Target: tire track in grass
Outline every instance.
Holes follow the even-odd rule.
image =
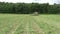
[[[60,34],[60,32],[59,28],[54,25],[52,26],[53,25],[49,24],[50,22],[53,23],[54,21],[54,24],[58,22],[51,20],[46,21],[48,20],[43,19],[43,20],[46,24],[50,26],[49,29],[50,27],[50,31],[51,30],[57,34]]]
[[[34,29],[37,34],[44,34],[44,33],[41,29],[36,22],[37,21],[34,21],[33,17],[31,17],[32,25],[33,30]]]
[[[10,29],[11,30],[6,33],[9,34],[14,34],[16,30],[19,26],[20,25],[23,23],[19,24],[19,19],[16,19],[15,23],[13,25]],[[22,18],[21,20],[23,20]],[[18,20],[18,21],[17,22],[17,20]]]
[[[47,23],[46,24],[44,20],[42,21],[41,20],[38,20],[38,18],[37,18],[37,21],[36,18],[34,18],[36,22],[41,22],[41,23],[37,23],[37,24],[41,24],[43,26],[43,30],[45,27],[47,28],[48,27],[50,29],[49,25],[50,26],[50,24],[47,24]],[[48,34],[51,34],[51,31],[48,31],[49,32]],[[47,34],[46,32],[45,34]],[[48,26],[46,27],[46,26]],[[45,24],[45,25],[44,25]]]
[[[26,23],[23,22],[26,20],[23,20],[21,25],[19,25],[19,26],[16,30],[14,34],[21,34],[26,33],[25,30],[24,26],[25,27],[26,27]]]
[[[51,27],[49,27],[52,31],[60,34],[60,28],[57,27],[56,25],[54,25],[54,24],[57,24],[58,22],[52,20],[49,20],[48,21],[43,19],[43,22],[44,22]],[[50,22],[53,23],[54,22],[54,24],[51,25],[51,24],[49,24]],[[53,26],[52,26],[53,25]]]
[[[30,15],[29,17],[29,34],[36,34],[32,27],[32,21],[33,21]]]
[[[46,19],[43,19],[43,18],[41,20],[36,21],[36,17],[35,20],[36,22],[40,22],[40,21],[44,23],[41,23],[44,26],[43,24],[45,24],[45,27],[44,28],[46,27],[47,29],[49,29],[49,30],[47,30],[48,32],[45,32],[49,34],[53,34],[54,33],[54,34],[59,34],[58,30],[59,31],[55,26],[52,26],[51,24],[49,24],[50,21],[49,20],[48,21]],[[40,19],[39,17],[37,19]],[[47,27],[46,26],[47,26]],[[57,32],[58,32],[58,33]]]
[[[31,16],[29,16],[29,34],[36,34],[35,28],[34,30],[32,26],[33,24],[32,25],[33,21],[33,20]]]
[[[23,26],[24,24],[23,28],[25,29],[21,30],[24,32],[21,34],[28,34],[27,29],[28,31],[28,19],[27,21],[28,16],[25,16],[24,20],[23,21]],[[19,28],[18,26],[17,30]]]
[[[23,28],[25,28],[27,33],[25,34],[30,34],[31,30],[30,29],[30,16],[27,16],[25,20],[26,24],[26,27]]]
[[[30,34],[29,25],[29,16],[27,16],[26,19],[25,23],[26,21],[26,26],[25,29],[26,27],[26,31],[27,33],[25,34]]]
[[[29,34],[29,19],[27,15],[24,19],[23,24],[24,22],[23,26],[24,24],[23,28],[25,29],[21,30],[24,32],[21,34]]]
[[[16,30],[20,27],[21,24],[24,24],[22,23],[18,24],[15,29],[12,33],[13,34],[14,34]]]
[[[29,31],[28,28],[28,23],[26,21],[26,27],[25,28],[27,33],[25,34],[29,34],[28,31]]]
[[[27,28],[27,16],[26,16],[23,21],[22,28],[23,26],[23,30],[20,30],[20,32],[17,33],[21,34],[27,34],[27,30],[26,32]],[[19,26],[17,29],[20,28]],[[23,33],[20,33],[21,32]],[[19,31],[19,30],[18,30],[18,31]]]
[[[28,33],[27,31],[28,27],[28,24],[27,15],[22,22],[24,23],[20,25],[22,26],[21,27],[19,26],[16,31],[17,33],[14,34],[27,34]],[[21,28],[23,29],[20,29]]]
[[[35,34],[31,32],[35,31],[32,29],[32,23],[30,15],[29,18],[27,19],[29,19],[28,23],[29,29],[29,34]]]
[[[27,15],[26,18],[24,19],[24,23],[26,23],[24,24],[25,27],[24,27],[24,30],[23,30],[24,31],[23,34],[27,34],[27,26],[29,25],[27,24],[28,22],[27,21],[29,21],[27,20]],[[25,31],[24,30],[25,30]]]
[[[32,22],[32,28],[39,34],[43,34],[43,30],[42,32],[41,28],[39,28],[38,24],[35,23],[37,22]]]
[[[20,32],[17,32],[21,34],[27,34],[27,32],[26,32],[26,25],[27,25],[24,18],[23,24],[21,24],[22,25],[22,29],[20,30]],[[19,29],[20,27],[18,28]],[[19,30],[18,31],[19,31]],[[20,32],[21,32],[21,33]]]

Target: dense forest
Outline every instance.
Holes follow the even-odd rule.
[[[0,13],[10,13],[23,14],[29,14],[34,13],[37,8],[37,11],[41,14],[60,14],[60,4],[49,5],[49,3],[40,4],[36,3],[12,3],[4,2],[0,2]]]

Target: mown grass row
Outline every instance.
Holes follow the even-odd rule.
[[[7,32],[9,32],[12,27],[15,23],[19,23],[18,24],[20,23],[22,18],[24,17],[19,15],[14,15],[10,14],[12,15],[8,14],[3,15],[5,14],[1,14],[0,17],[0,34],[7,34]]]
[[[59,20],[57,19],[58,16],[57,15],[40,15],[40,16],[33,16],[34,19],[37,25],[38,24],[40,27],[45,32],[45,34],[60,34],[59,32],[60,32],[60,28],[59,28],[55,26],[55,23],[57,23],[58,21],[55,21],[53,19]],[[54,18],[53,18],[54,17]],[[56,18],[55,18],[56,17]],[[55,23],[54,22],[55,22]]]
[[[18,26],[14,33],[15,34],[23,34],[25,32],[29,32],[27,33],[29,34],[33,34],[31,33],[38,34],[35,30],[34,32],[34,29],[32,27],[33,21],[37,24],[40,29],[42,29],[42,32],[44,32],[44,34],[60,34],[60,26],[56,26],[60,24],[60,15],[42,15],[36,16],[28,15],[24,15],[18,14],[20,15],[16,14],[7,14],[3,15],[5,14],[0,14],[0,34],[6,34],[9,30],[10,32],[11,27],[16,23],[18,23]],[[27,22],[29,24],[27,29],[26,30]],[[13,30],[11,33],[12,34]],[[27,30],[28,28],[28,31]]]

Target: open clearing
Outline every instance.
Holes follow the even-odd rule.
[[[43,15],[35,16],[24,14],[26,15],[22,14],[0,14],[0,34],[60,34],[60,15]]]

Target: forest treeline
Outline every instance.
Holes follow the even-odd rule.
[[[37,8],[37,11],[41,14],[60,14],[60,4],[49,5],[49,3],[40,4],[36,3],[10,3],[4,2],[0,2],[0,13],[10,13],[23,14],[29,14],[34,13]]]

